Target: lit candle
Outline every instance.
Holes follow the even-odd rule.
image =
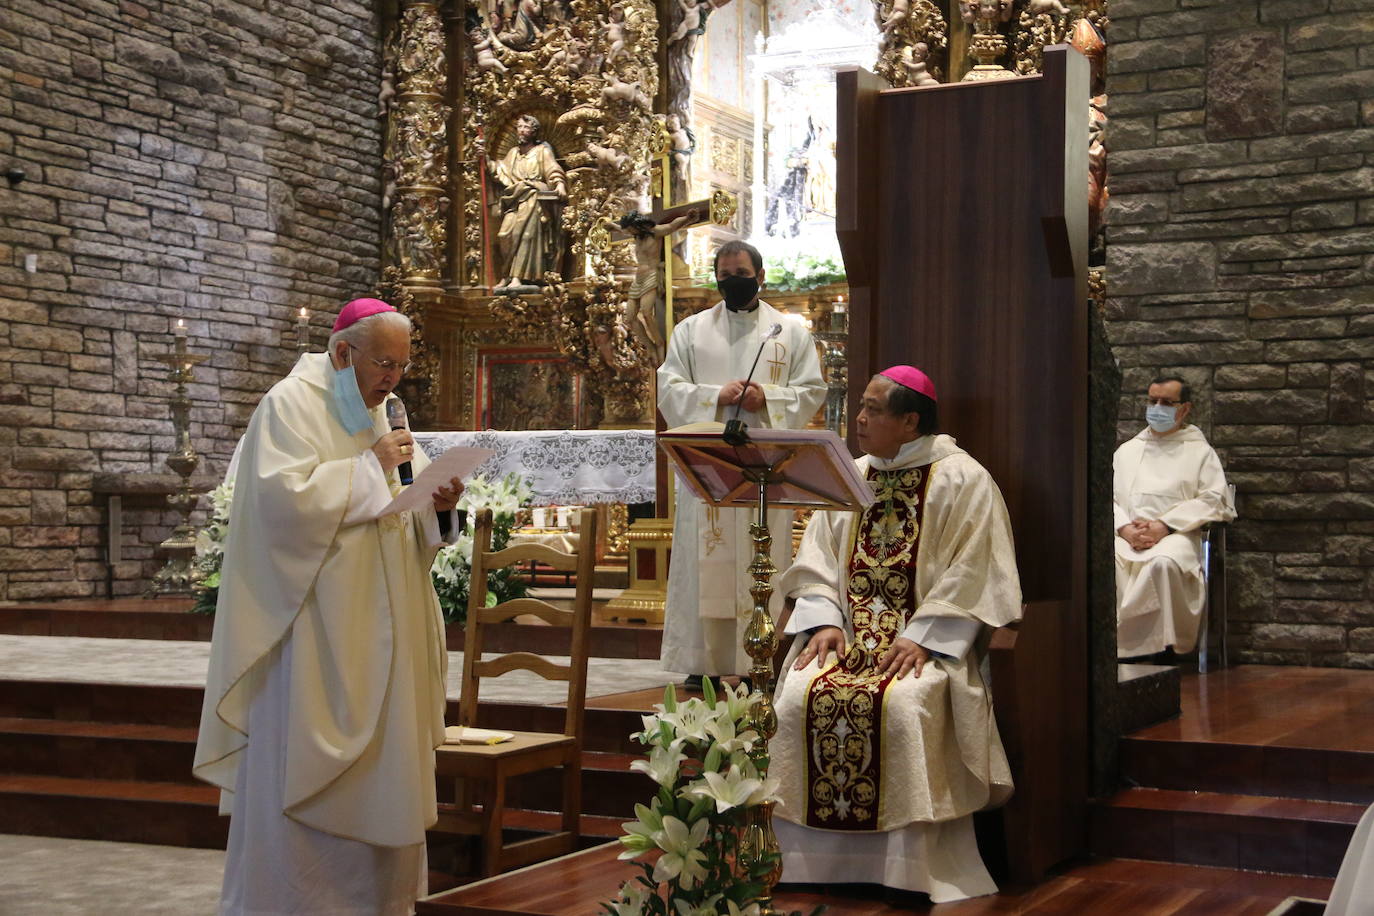
[[[178,319],[174,331],[174,337],[183,340],[187,337],[187,330],[184,319]]]
[[[838,314],[844,314],[846,310],[845,300],[843,295],[839,295],[835,301],[833,311]]]

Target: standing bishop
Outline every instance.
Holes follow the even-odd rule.
[[[1210,522],[1229,522],[1235,515],[1221,462],[1201,431],[1186,422],[1192,406],[1189,386],[1177,377],[1157,377],[1147,389],[1146,428],[1119,447],[1114,456],[1115,567],[1118,603],[1118,656],[1123,658],[1158,654],[1170,648],[1177,652],[1190,652],[1196,644],[1206,587],[1202,567],[1202,527]]]
[[[779,778],[781,800],[774,822],[786,880],[808,883],[868,883],[927,894],[937,903],[996,891],[978,852],[971,814],[1006,801],[1011,791],[1011,774],[979,668],[980,635],[1020,619],[1021,595],[1008,516],[1000,491],[987,471],[946,435],[937,435],[936,392],[930,378],[912,366],[896,366],[872,377],[854,423],[864,455],[856,463],[877,497],[863,513],[817,511],[808,525],[794,565],[779,581],[778,590],[796,602],[785,632],[797,634],[777,696],[778,733],[770,745],[771,775]]]
[[[723,302],[682,321],[672,332],[666,360],[658,371],[658,407],[670,427],[705,421],[723,421],[736,415],[750,427],[804,429],[824,401],[826,390],[813,338],[808,330],[758,298],[765,275],[760,252],[750,244],[732,240],[716,251],[714,267]],[[753,555],[749,510],[712,508],[679,487],[661,657],[665,669],[689,673],[688,687],[700,686],[700,677],[744,674],[750,663],[742,648],[743,634],[753,607],[748,569]],[[791,563],[791,509],[769,512],[773,564],[781,571]],[[745,382],[756,356],[760,359],[754,381]],[[774,323],[781,326],[780,334],[764,342]],[[778,595],[771,610],[776,618],[782,603]]]
[[[427,462],[406,428],[391,429],[383,407],[409,364],[410,320],[379,299],[358,299],[342,308],[326,353],[304,354],[289,375],[268,390],[252,416],[238,453],[231,522],[225,548],[194,774],[221,788],[221,811],[231,816],[220,914],[405,916],[426,889],[425,829],[436,820],[434,749],[444,742],[445,674],[444,628],[429,569],[463,485],[456,478],[435,493],[431,507],[378,517],[400,487],[397,468],[411,461],[417,474]]]

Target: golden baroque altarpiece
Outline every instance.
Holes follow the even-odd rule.
[[[417,374],[407,383],[418,421],[442,428],[526,428],[558,421],[581,426],[652,426],[653,347],[624,320],[635,268],[633,246],[613,241],[616,220],[633,209],[667,208],[662,189],[685,188],[690,159],[674,144],[692,87],[660,84],[661,71],[672,82],[689,81],[696,34],[684,6],[666,0],[399,0],[385,39],[379,113],[384,119],[384,292],[394,297],[416,322]],[[872,14],[880,32],[876,71],[896,87],[921,87],[957,80],[1038,74],[1044,46],[1067,41],[1091,58],[1095,79],[1091,118],[1093,230],[1106,200],[1101,83],[1108,0],[873,0]],[[505,394],[520,388],[521,374],[576,404],[523,404]],[[734,221],[734,200],[712,202],[710,221],[724,227]],[[680,306],[705,301],[689,292]]]

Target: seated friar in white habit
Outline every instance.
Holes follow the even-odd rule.
[[[377,517],[401,488],[397,468],[410,461],[416,474],[428,463],[405,427],[392,431],[384,407],[410,359],[410,321],[384,301],[359,298],[340,311],[327,353],[304,354],[287,377],[268,390],[253,414],[239,449],[194,773],[222,790],[221,811],[231,817],[220,914],[405,915],[428,889],[424,831],[436,820],[434,749],[444,742],[446,657],[442,616],[428,570],[446,531],[457,533],[453,511],[463,486],[456,478],[437,491],[429,508]]]
[[[1115,564],[1118,607],[1118,657],[1127,658],[1159,653],[1170,647],[1181,653],[1192,651],[1196,644],[1206,585],[1202,565],[1202,528],[1209,523],[1231,521],[1235,515],[1221,462],[1201,431],[1186,422],[1192,407],[1189,386],[1178,377],[1156,378],[1148,388],[1146,428],[1118,448],[1113,459],[1114,489]]]
[[[805,429],[825,399],[826,389],[813,337],[802,322],[789,318],[759,298],[765,275],[760,251],[745,242],[734,241],[723,244],[714,257],[714,269],[723,301],[680,322],[672,332],[666,359],[657,372],[658,408],[670,428],[705,421],[725,421],[737,416],[751,428]],[[752,510],[712,508],[679,485],[660,662],[666,670],[688,673],[687,686],[699,688],[701,676],[743,675],[751,663],[743,648],[743,635],[753,608],[749,567],[754,553],[748,526],[755,520]],[[790,564],[792,509],[769,511],[773,563],[780,571]],[[782,601],[779,595],[770,607],[775,619],[781,613]],[[758,363],[752,379],[748,378],[755,359]]]
[[[774,819],[786,882],[875,884],[927,894],[937,903],[996,892],[977,849],[972,814],[1005,802],[1013,789],[1010,772],[979,665],[984,634],[1020,619],[1022,601],[1009,518],[1000,491],[988,472],[938,428],[935,387],[923,371],[899,365],[872,377],[854,425],[864,455],[855,462],[876,496],[862,513],[820,511],[810,520],[794,564],[777,586],[796,603],[785,632],[797,634],[777,692],[778,734],[770,744],[771,774],[780,780],[781,803]]]

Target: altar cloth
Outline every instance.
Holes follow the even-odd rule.
[[[415,440],[431,458],[447,448],[458,446],[489,448],[496,453],[475,471],[491,481],[514,471],[526,479],[534,491],[531,505],[582,505],[600,503],[641,503],[655,500],[655,433],[650,429],[617,430],[438,431],[414,433]]]

